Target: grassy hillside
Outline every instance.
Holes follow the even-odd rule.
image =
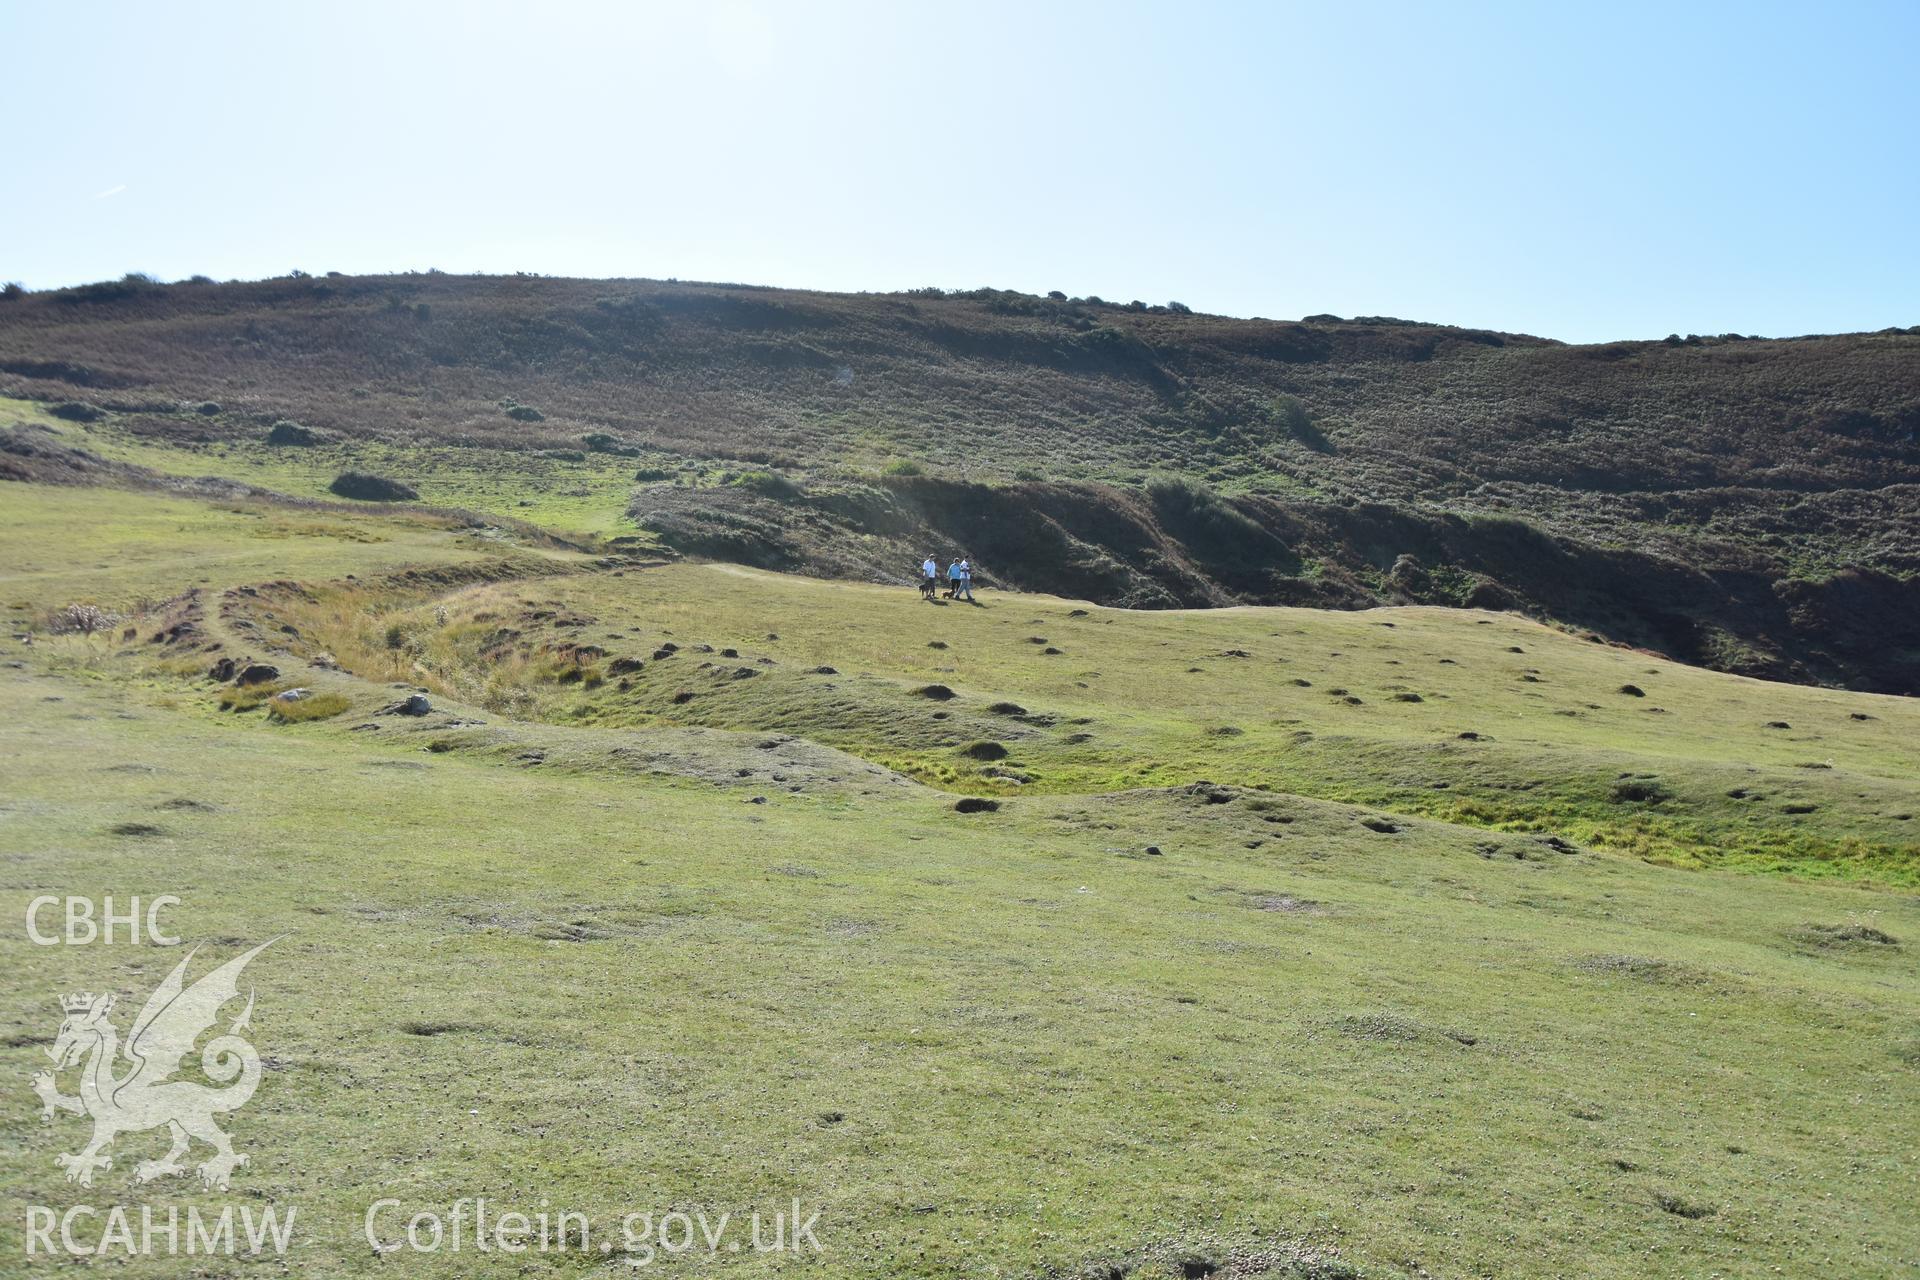
[[[628,1255],[598,1253],[625,1212],[820,1208],[818,1275],[1249,1276],[1908,1274],[1920,1257],[1909,1154],[1920,1140],[1920,994],[1915,703],[1709,673],[1500,613],[1461,609],[1132,611],[992,590],[976,606],[918,603],[911,591],[566,548],[502,520],[154,489],[7,484],[0,510],[0,773],[1,908],[18,920],[35,892],[179,893],[170,924],[213,957],[285,933],[250,969],[266,1082],[231,1128],[251,1159],[228,1196],[128,1176],[163,1140],[126,1137],[95,1188],[67,1185],[51,1157],[77,1145],[77,1118],[44,1129],[24,1082],[0,1117],[0,1180],[11,1203],[298,1204],[297,1273],[391,1273],[359,1236],[364,1207],[382,1195],[442,1211],[462,1194],[580,1210],[596,1224],[590,1254],[516,1258],[522,1275],[612,1274]],[[20,1081],[45,1065],[60,991],[109,987],[134,1002],[162,975],[150,948],[37,948],[0,931],[0,1063]],[[128,615],[94,637],[49,634],[48,616],[81,597]],[[803,1269],[749,1253],[655,1264],[755,1276]],[[207,674],[218,659],[254,657],[280,670],[249,690]],[[471,1275],[472,1254],[399,1258],[411,1275]],[[197,1274],[201,1259],[128,1265],[129,1275]],[[382,713],[418,689],[434,703],[420,718]]]
[[[1907,1275],[1920,1263],[1909,1154],[1920,1140],[1920,724],[1915,520],[1920,334],[1571,346],[1391,321],[1260,322],[1006,294],[835,297],[716,286],[432,277],[99,287],[0,302],[0,911],[47,891],[181,896],[169,923],[213,959],[284,934],[251,968],[265,1081],[232,1126],[246,1165],[228,1195],[131,1177],[163,1140],[126,1136],[92,1188],[66,1183],[52,1155],[78,1148],[78,1118],[44,1126],[24,1082],[0,1117],[0,1182],[11,1204],[298,1205],[297,1274],[391,1272],[360,1235],[365,1206],[384,1195],[443,1212],[462,1195],[588,1214],[588,1250],[516,1258],[527,1276],[629,1272],[622,1215],[818,1208],[822,1257],[655,1256],[667,1272],[919,1276]],[[149,948],[41,948],[0,930],[0,1063],[22,1082],[46,1066],[62,991],[109,988],[134,1005],[162,975]],[[989,579],[978,603],[924,603],[897,581],[926,550],[973,552]],[[343,500],[344,471],[404,481],[418,500]],[[471,1275],[472,1254],[404,1257],[410,1275]],[[204,1274],[203,1259],[154,1259],[128,1274]]]
[[[1920,501],[1920,335],[1911,331],[1765,341],[1727,336],[1572,347],[1540,339],[1383,319],[1236,320],[1173,309],[985,291],[849,296],[676,283],[422,276],[157,285],[137,279],[0,301],[0,392],[48,405],[79,401],[105,414],[70,426],[101,457],[137,450],[160,472],[265,478],[368,460],[463,506],[537,485],[529,513],[581,531],[649,536],[684,550],[770,567],[861,578],[896,575],[928,547],[973,549],[998,582],[1130,605],[1431,603],[1519,609],[1722,670],[1904,693],[1920,687]],[[268,432],[283,419],[322,432],[318,446],[269,447]]]
[[[1919,886],[1914,703],[1725,677],[1576,639],[1533,622],[1469,611],[1398,608],[1349,613],[1267,608],[1141,613],[1091,609],[1043,596],[996,597],[992,605],[922,604],[910,590],[832,584],[717,566],[669,566],[422,593],[413,584],[264,591],[233,614],[259,638],[292,626],[295,649],[332,655],[364,675],[417,682],[485,709],[553,723],[633,729],[667,725],[784,732],[842,748],[937,787],[983,795],[1078,794],[1212,782],[1376,805],[1499,830],[1553,832],[1667,861],[1875,877]],[[451,736],[450,746],[485,745],[486,731]]]

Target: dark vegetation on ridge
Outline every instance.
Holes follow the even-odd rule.
[[[68,423],[110,423],[141,440],[203,451],[239,444],[509,448],[633,460],[632,517],[676,550],[817,573],[901,578],[924,550],[969,551],[992,581],[1128,605],[1445,603],[1518,609],[1723,670],[1892,692],[1920,690],[1920,330],[1774,340],[1724,336],[1582,346],[1389,319],[1238,320],[1161,307],[992,291],[843,296],[734,286],[429,275],[160,285],[141,278],[0,299],[0,393],[47,402]],[[113,480],[62,445],[21,435],[0,457],[0,476]]]

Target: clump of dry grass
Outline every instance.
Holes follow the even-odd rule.
[[[220,694],[219,705],[222,710],[234,712],[247,712],[257,709],[291,686],[284,681],[258,685],[226,687]]]
[[[279,723],[305,723],[330,718],[348,709],[351,703],[344,695],[329,692],[317,694],[295,701],[280,699],[268,700],[268,717]]]

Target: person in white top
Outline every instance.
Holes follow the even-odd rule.
[[[938,565],[934,556],[929,554],[924,561],[921,567],[922,572],[921,593],[925,599],[934,599],[937,588]]]

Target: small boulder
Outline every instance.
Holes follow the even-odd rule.
[[[932,700],[939,701],[951,700],[957,696],[951,688],[943,684],[928,684],[912,691],[918,696]]]
[[[417,693],[411,695],[394,709],[396,714],[414,717],[424,716],[430,713],[432,709],[430,702],[426,696]]]
[[[265,663],[250,663],[238,671],[234,678],[234,684],[241,686],[247,686],[268,683],[279,678],[280,672],[278,668]]]

